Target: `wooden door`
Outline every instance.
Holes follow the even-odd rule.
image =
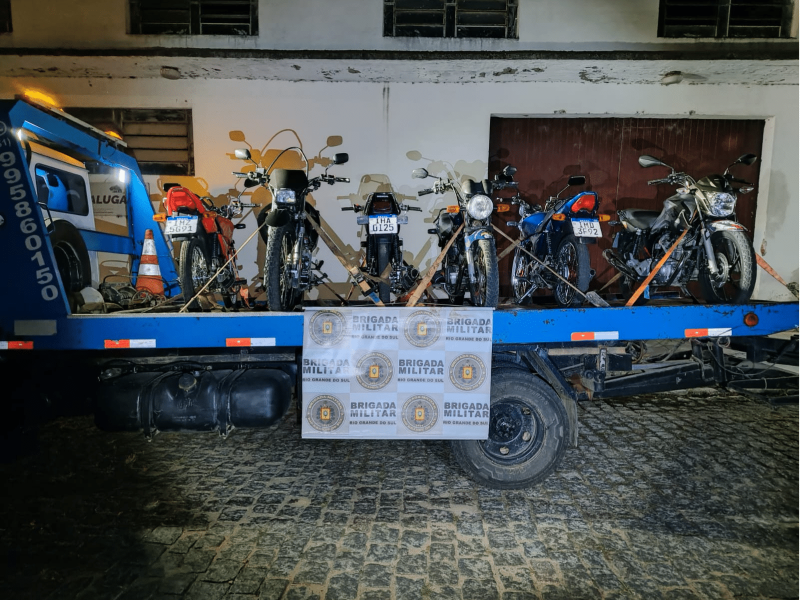
[[[490,178],[509,163],[518,169],[516,177],[522,197],[530,204],[541,204],[565,187],[569,175],[585,175],[586,185],[567,189],[561,197],[584,190],[597,192],[601,211],[616,219],[616,210],[633,207],[660,211],[664,200],[674,193],[674,187],[668,185],[648,186],[646,181],[664,177],[670,171],[662,167],[640,168],[637,157],[649,154],[696,178],[721,172],[741,154],[749,152],[761,156],[764,120],[619,118],[506,118],[492,117],[490,133],[489,169]],[[602,224],[604,237],[589,247],[592,266],[597,272],[589,289],[601,288],[616,272],[602,257],[602,251],[610,246],[616,228]],[[738,220],[752,232],[755,220],[757,190],[738,198],[736,213]],[[512,252],[500,261],[501,298],[512,296],[509,283]],[[514,207],[511,212],[495,214],[494,224],[516,239],[519,231],[505,226],[505,222],[519,218]],[[734,175],[758,185],[759,161],[752,166],[736,165]],[[499,253],[510,243],[501,236],[497,236]],[[509,189],[496,193],[497,198],[513,195]]]

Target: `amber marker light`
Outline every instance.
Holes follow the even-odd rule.
[[[610,215],[606,214],[598,214],[597,217],[600,222],[605,222],[610,221],[611,217]]]
[[[748,312],[744,317],[744,323],[749,327],[754,327],[758,324],[759,320],[757,315],[752,312]]]
[[[30,100],[39,103],[44,104],[53,109],[60,110],[58,104],[55,99],[51,96],[40,91],[36,90],[26,90],[23,95]]]
[[[107,130],[103,132],[108,136],[121,140],[123,140],[122,136],[116,132],[112,130]]]
[[[498,213],[508,212],[510,209],[510,205],[506,204],[499,204],[495,206]]]
[[[552,220],[558,221],[562,221],[566,220],[566,215],[565,215],[561,213],[557,213],[552,216]]]
[[[167,214],[165,213],[158,213],[153,215],[153,221],[160,222],[166,222],[167,218]]]
[[[457,205],[451,205],[447,207],[446,211],[449,213],[455,214],[460,212],[460,207]]]

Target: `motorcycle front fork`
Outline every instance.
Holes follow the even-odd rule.
[[[706,255],[708,268],[712,278],[716,278],[719,274],[719,270],[714,250],[711,241],[711,233],[705,226],[701,225],[701,234]]]

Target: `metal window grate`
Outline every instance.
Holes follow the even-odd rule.
[[[111,130],[120,134],[137,161],[143,174],[172,175],[194,175],[192,132],[192,110],[170,109],[120,109],[98,108],[64,108],[65,112],[103,131]]]
[[[204,35],[230,35],[253,36],[258,34],[257,0],[130,0],[130,33],[135,34]]]
[[[517,18],[518,0],[384,0],[384,36],[389,37],[485,38],[496,38],[517,39]]]
[[[0,0],[0,33],[11,33],[13,30],[12,26],[11,7],[10,0]]]
[[[794,0],[660,0],[659,37],[754,38],[774,38],[789,37],[794,4]]]

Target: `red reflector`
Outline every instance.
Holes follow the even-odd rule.
[[[751,312],[745,315],[744,319],[744,323],[749,327],[753,327],[757,325],[759,321],[758,317],[755,313]]]
[[[130,340],[126,339],[122,340],[104,340],[104,348],[130,348]]]
[[[7,342],[0,342],[0,350],[4,349],[11,350],[33,350],[33,341],[9,341]]]
[[[251,347],[251,338],[226,338],[226,347]]]
[[[596,202],[596,197],[592,194],[587,194],[582,196],[574,202],[570,209],[573,212],[577,212],[581,210],[585,210],[590,211],[594,210]]]

